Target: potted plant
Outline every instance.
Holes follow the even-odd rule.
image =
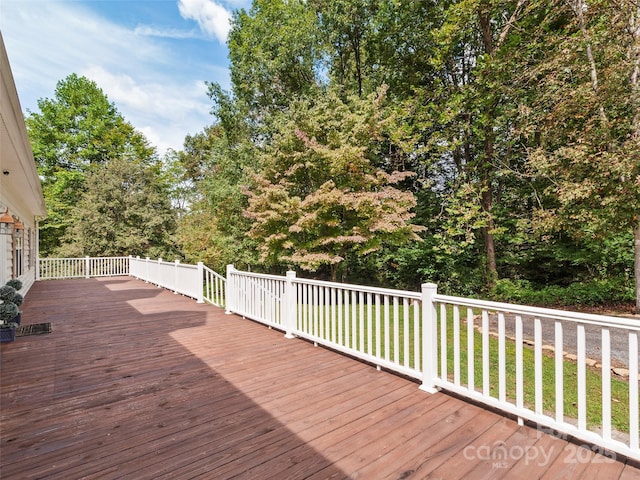
[[[23,297],[17,291],[22,288],[22,284],[19,280],[15,279],[8,282],[0,289],[0,342],[9,342],[15,340],[15,329],[21,322],[19,307],[23,301]]]

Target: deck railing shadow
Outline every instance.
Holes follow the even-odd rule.
[[[52,321],[54,329],[52,335],[21,338],[20,348],[5,348],[2,352],[3,399],[2,404],[3,442],[0,451],[3,478],[121,478],[157,478],[163,474],[174,479],[211,474],[230,477],[235,472],[249,471],[265,461],[265,455],[251,455],[269,448],[272,442],[296,452],[301,468],[306,464],[337,478],[344,478],[345,474],[335,465],[174,337],[177,332],[205,327],[208,312],[198,307],[175,310],[176,305],[165,291],[148,288],[110,289],[114,282],[98,279],[74,289],[75,280],[62,281],[42,294],[35,288],[30,291],[24,314],[31,322]],[[48,368],[25,386],[20,379],[27,369]],[[67,300],[61,303],[55,292],[63,294]],[[9,386],[24,385],[13,392]],[[89,311],[84,303],[93,305]]]

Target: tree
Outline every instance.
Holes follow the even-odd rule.
[[[247,168],[255,166],[256,148],[253,140],[255,130],[250,124],[243,104],[216,84],[209,84],[209,95],[215,104],[212,111],[216,119],[214,124],[205,128],[203,132],[185,138],[185,150],[178,156],[194,186],[194,195],[188,213],[181,218],[177,239],[187,259],[204,261],[217,271],[224,271],[226,265],[232,263],[242,268],[256,265],[254,241],[247,236],[251,221],[243,214],[247,206],[247,199],[241,190],[247,179]]]
[[[462,0],[451,5],[446,20],[440,30],[439,37],[447,42],[452,58],[443,57],[454,83],[447,107],[458,113],[454,123],[459,133],[453,137],[454,160],[461,175],[458,179],[459,191],[468,198],[470,193],[478,199],[476,213],[472,217],[481,234],[485,253],[488,286],[492,286],[498,276],[498,266],[495,235],[502,230],[496,221],[496,203],[500,180],[498,174],[502,166],[507,165],[511,162],[510,116],[508,91],[505,87],[502,64],[508,57],[508,51],[502,50],[509,37],[512,27],[518,20],[526,0],[514,2]],[[471,211],[467,208],[462,208],[462,219]]]
[[[170,248],[172,235],[175,229],[176,220],[170,204],[168,184],[163,183],[159,164],[150,165],[138,159],[116,158],[93,170],[87,175],[84,192],[71,214],[72,225],[68,228],[60,253],[67,256],[118,256],[135,255],[159,257],[176,254],[175,250]]]
[[[328,46],[327,51],[329,59],[330,71],[335,85],[339,85],[346,95],[354,93],[361,97],[365,94],[365,83],[368,76],[368,68],[366,43],[373,29],[372,18],[375,2],[360,0],[312,0],[311,5],[317,12],[323,37]]]
[[[566,0],[558,9],[556,15],[562,14],[563,23],[553,23],[558,27],[547,38],[547,45],[541,46],[546,54],[535,69],[529,70],[529,82],[534,77],[543,94],[536,98],[530,109],[530,131],[535,132],[536,143],[530,150],[529,160],[532,174],[548,179],[547,202],[537,212],[537,227],[544,231],[565,230],[578,239],[605,239],[618,232],[633,232],[635,239],[635,254],[636,310],[640,312],[640,156],[640,89],[638,85],[640,70],[640,8],[636,2],[621,0],[603,0],[586,3],[582,0]]]
[[[407,172],[386,173],[373,165],[370,156],[378,139],[382,137],[382,124],[379,107],[384,97],[383,92],[363,100],[354,99],[344,104],[334,93],[314,102],[300,101],[292,105],[290,114],[283,118],[273,143],[264,149],[262,167],[245,191],[250,200],[246,214],[253,222],[248,234],[257,241],[262,261],[267,265],[296,265],[308,271],[316,271],[322,267],[329,267],[333,281],[338,278],[341,263],[350,256],[365,256],[382,248],[384,244],[400,244],[419,239],[415,232],[421,229],[410,224],[415,197],[392,186],[412,175]]]
[[[318,87],[317,73],[322,55],[317,38],[318,31],[316,17],[305,1],[299,0],[254,0],[249,13],[242,9],[234,13],[233,21],[228,43],[231,66],[231,78],[236,99],[249,107],[249,112],[256,121],[263,121],[265,115],[272,111],[286,109],[291,99],[295,96],[309,94]]]
[[[41,222],[41,252],[45,255],[54,253],[61,244],[62,239],[71,224],[71,212],[78,201],[84,189],[84,180],[87,173],[106,164],[111,159],[121,157],[150,161],[155,158],[155,152],[143,136],[127,123],[103,92],[94,82],[74,74],[57,83],[54,99],[41,99],[37,102],[41,113],[29,113],[26,123],[39,173],[43,181],[43,190],[47,207],[47,218]]]
[[[614,285],[629,280],[630,256],[622,251],[638,229],[636,193],[639,59],[637,5],[630,0],[556,0],[447,0],[440,2],[255,0],[250,10],[236,13],[230,40],[232,93],[210,84],[215,122],[201,134],[187,139],[183,160],[198,193],[181,229],[185,251],[194,256],[203,253],[223,267],[225,260],[279,272],[294,264],[336,278],[386,278],[398,285],[416,285],[429,277],[457,294],[489,293],[496,279],[520,281],[534,289],[549,283],[563,286],[598,275],[615,277]],[[371,230],[368,220],[388,213],[426,227],[422,242],[406,242],[415,232],[400,228],[397,237],[377,230],[369,236],[353,234]],[[387,188],[395,205],[370,200]],[[385,101],[366,99],[383,85],[388,86]],[[263,264],[254,256],[258,248]]]

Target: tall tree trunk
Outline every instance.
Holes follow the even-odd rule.
[[[498,276],[497,271],[497,267],[495,245],[494,236],[492,232],[494,225],[493,219],[489,217],[489,222],[487,226],[482,228],[481,230],[483,237],[486,258],[487,278],[487,286],[490,288],[494,286]],[[488,209],[492,203],[492,195],[490,189],[487,193],[483,192],[482,197],[483,210],[488,211]]]
[[[481,186],[482,190],[481,199],[481,204],[482,210],[488,215],[487,225],[481,229],[483,237],[486,261],[487,277],[487,287],[492,288],[497,280],[497,266],[495,244],[493,232],[495,226],[492,212],[493,208],[493,198],[492,183],[494,155],[494,134],[490,123],[485,128],[485,136],[483,148],[484,154],[481,167]],[[492,32],[490,19],[487,12],[479,11],[479,19],[483,42],[483,46],[486,53],[493,56],[494,52],[494,47],[492,39]]]
[[[570,4],[578,21],[582,36],[586,46],[586,52],[590,70],[592,89],[598,101],[598,109],[601,120],[604,126],[608,128],[609,124],[609,121],[602,103],[599,98],[599,87],[598,72],[594,56],[592,50],[592,42],[588,33],[585,22],[583,12],[585,11],[586,7],[584,0],[573,0]]]
[[[631,63],[631,73],[630,78],[632,89],[632,100],[636,109],[633,120],[634,134],[635,138],[640,139],[640,3],[635,3],[635,11],[633,7],[630,9],[629,24],[629,31],[631,35],[631,39],[628,56]],[[635,313],[640,315],[640,213],[635,216],[634,235],[634,262],[635,292],[636,300]]]
[[[358,86],[358,97],[361,98],[363,93],[363,89],[362,82],[363,84],[362,73],[362,64],[360,42],[361,44],[361,32],[354,32],[351,36],[351,42],[354,53],[354,57],[356,73],[356,78]]]
[[[634,264],[635,286],[636,304],[635,309],[635,313],[640,314],[640,215],[638,215],[636,219],[636,224],[634,230]]]
[[[335,264],[335,263],[330,265],[330,268],[331,282],[337,282],[338,276],[339,264]]]

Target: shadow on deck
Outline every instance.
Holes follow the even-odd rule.
[[[640,478],[640,469],[528,427],[519,427],[515,421],[442,393],[430,395],[420,391],[415,383],[300,340],[285,340],[282,333],[133,279],[117,278],[38,282],[31,288],[23,308],[23,323],[51,322],[53,333],[19,338],[0,348],[0,477],[4,479],[40,478],[63,479],[88,478],[182,479],[267,478],[315,479],[340,478]]]

